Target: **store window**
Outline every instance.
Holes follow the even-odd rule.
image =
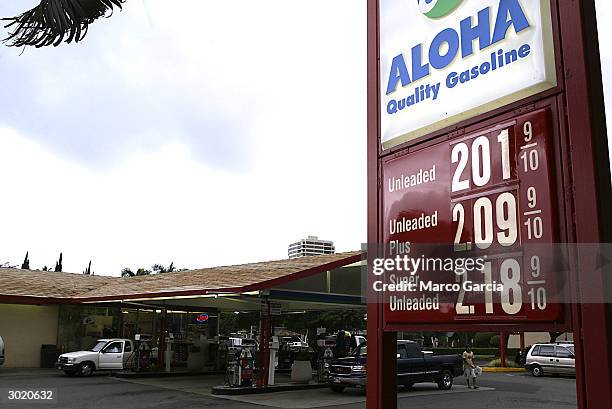
[[[94,345],[98,339],[113,338],[120,336],[121,322],[120,309],[116,307],[102,307],[94,305],[61,305],[59,313],[58,338],[58,346],[61,353],[82,350]]]

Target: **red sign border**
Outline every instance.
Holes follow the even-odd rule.
[[[563,192],[563,168],[560,164],[564,161],[561,140],[561,131],[557,121],[560,114],[556,97],[550,97],[537,102],[510,109],[504,113],[477,124],[472,124],[449,134],[439,135],[433,138],[429,138],[426,143],[411,143],[412,149],[406,148],[378,158],[378,183],[382,184],[382,175],[383,164],[397,158],[440,143],[460,140],[495,128],[502,124],[511,122],[517,117],[543,109],[549,108],[552,118],[551,129],[553,133],[549,149],[553,166],[551,177],[556,182],[551,190],[558,203],[563,203],[567,205]],[[557,321],[530,323],[526,322],[517,322],[477,323],[469,321],[463,322],[433,324],[413,323],[383,322],[383,331],[426,331],[449,332],[459,331],[476,332],[491,332],[548,331],[563,332],[571,330],[571,309],[568,307],[563,310],[562,320]],[[566,206],[558,210],[558,225],[555,226],[562,241],[568,241]],[[380,227],[384,225],[383,202],[383,194],[378,194],[377,205],[379,210],[377,219]],[[378,233],[379,237],[383,238],[382,228]]]

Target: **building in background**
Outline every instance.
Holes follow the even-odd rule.
[[[291,243],[288,247],[288,254],[289,258],[293,258],[309,256],[333,254],[335,253],[335,249],[333,241],[320,240],[317,236],[308,236],[308,238],[300,240],[294,243]]]

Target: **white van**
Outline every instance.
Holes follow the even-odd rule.
[[[4,342],[1,336],[0,337],[0,365],[3,365],[5,360],[5,347]]]
[[[556,343],[534,344],[527,354],[526,359],[525,368],[535,377],[539,377],[545,374],[571,374],[575,375],[575,355],[573,342],[571,343],[567,342],[563,343]]]

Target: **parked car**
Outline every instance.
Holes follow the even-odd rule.
[[[440,390],[447,390],[452,387],[454,378],[463,373],[463,361],[461,355],[441,355],[435,356],[431,353],[422,351],[420,346],[414,341],[402,340],[397,342],[397,384],[412,387],[415,383],[436,382]],[[355,348],[349,357],[332,360],[330,367],[329,386],[335,392],[341,392],[347,387],[365,387],[366,379],[367,344],[362,344]]]
[[[554,343],[534,344],[530,349],[527,354],[525,362],[525,367],[533,376],[538,377],[548,374],[575,374],[575,356],[573,343]]]
[[[82,351],[66,353],[59,356],[56,367],[64,371],[69,376],[79,375],[84,376],[91,376],[95,370],[121,370],[130,367],[135,363],[133,358],[135,349],[133,341],[128,339],[99,339],[90,349]]]
[[[5,360],[5,345],[2,337],[0,335],[0,365],[3,365]]]

